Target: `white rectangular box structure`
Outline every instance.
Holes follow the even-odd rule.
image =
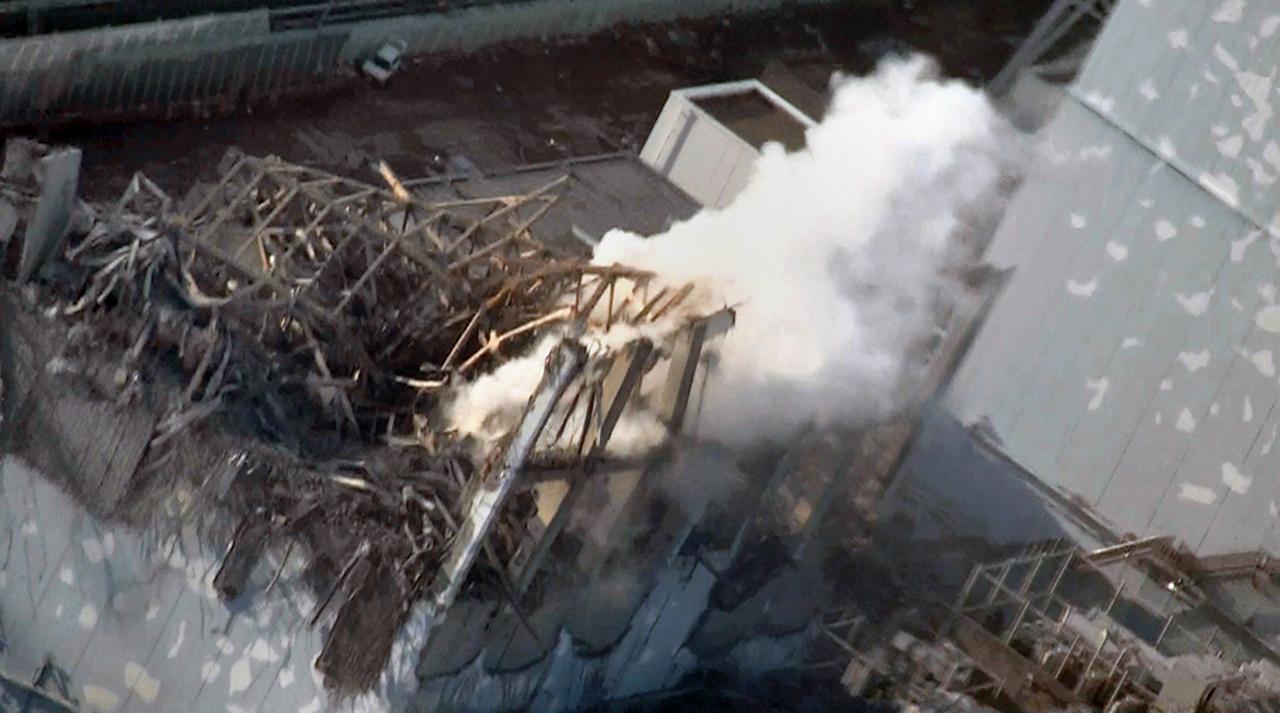
[[[764,144],[777,141],[790,151],[803,147],[805,131],[817,124],[814,120],[758,80],[746,80],[677,90],[671,93],[641,152],[640,159],[705,207],[725,207],[745,185]]]

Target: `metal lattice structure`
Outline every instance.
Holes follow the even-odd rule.
[[[119,355],[121,400],[164,400],[141,469],[158,471],[201,451],[200,438],[222,438],[208,422],[245,426],[268,443],[236,445],[253,453],[234,468],[262,485],[249,493],[212,586],[227,599],[241,595],[268,540],[279,533],[325,550],[336,580],[311,617],[317,622],[332,600],[336,613],[317,665],[336,689],[365,690],[371,686],[390,652],[391,638],[413,604],[426,598],[446,609],[469,583],[488,593],[497,585],[515,610],[571,514],[582,488],[611,456],[609,440],[620,419],[638,418],[653,437],[644,448],[658,450],[684,423],[705,343],[732,325],[732,312],[708,307],[691,285],[664,283],[646,271],[591,263],[548,246],[530,230],[560,200],[565,175],[521,195],[431,199],[411,191],[383,164],[384,188],[277,160],[232,154],[218,183],[194,192],[184,208],[141,175],[113,206],[90,206],[92,229],[64,254],[74,285],[58,298],[58,312]],[[549,348],[542,385],[518,383],[513,403],[484,413],[487,427],[463,439],[441,419],[441,408],[479,376],[513,358],[542,359],[533,343]],[[535,523],[530,486],[558,478],[569,485],[551,520]],[[148,391],[147,357],[163,360],[168,374],[183,378],[163,393]],[[365,616],[381,611],[374,636]],[[482,554],[485,577],[470,576]]]
[[[607,331],[618,323],[652,322],[671,313],[687,298],[692,288],[649,287],[650,276],[642,271],[592,265],[564,254],[533,238],[528,229],[556,203],[563,176],[527,194],[428,202],[410,193],[387,171],[393,188],[382,188],[274,159],[240,156],[231,161],[221,180],[188,210],[171,219],[172,252],[167,243],[103,228],[75,249],[76,256],[103,267],[80,301],[83,305],[136,296],[130,290],[149,292],[156,271],[149,266],[141,283],[126,280],[116,267],[138,272],[139,258],[175,262],[189,300],[216,313],[227,323],[252,332],[254,340],[312,372],[320,401],[334,409],[334,419],[367,433],[379,418],[396,417],[386,389],[400,389],[406,404],[495,363],[547,329],[575,324],[577,330]],[[157,195],[140,182],[117,207],[117,214],[146,214],[160,208],[133,204]],[[210,361],[218,354],[213,345],[206,352]]]
[[[1180,593],[1186,584],[1166,556],[1167,538],[1148,538],[1086,553],[1060,540],[1041,544],[1020,556],[974,567],[953,608],[965,639],[995,642],[1032,659],[1036,682],[1062,704],[1084,701],[1108,710],[1119,699],[1154,701],[1158,690],[1149,649],[1170,657],[1183,655],[1248,660],[1242,651],[1230,650],[1228,641],[1202,636],[1184,625],[1183,616],[1192,608]],[[1168,596],[1157,606],[1137,592],[1142,587],[1165,590]],[[1149,636],[1139,633],[1141,619],[1158,622]],[[1014,682],[994,676],[1003,690]],[[989,665],[988,674],[999,668]]]

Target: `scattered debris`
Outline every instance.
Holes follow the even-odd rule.
[[[36,292],[42,311],[65,321],[73,337],[59,355],[69,369],[110,373],[104,391],[115,402],[105,414],[152,412],[153,429],[129,488],[135,498],[173,487],[157,474],[209,470],[192,500],[217,502],[236,522],[213,586],[227,600],[247,594],[255,567],[268,547],[304,545],[310,570],[327,583],[312,623],[333,611],[334,623],[317,665],[333,688],[349,694],[374,685],[411,605],[428,596],[442,609],[469,586],[496,587],[510,595],[528,584],[557,529],[554,524],[531,539],[524,524],[534,510],[519,476],[527,468],[569,469],[580,481],[605,458],[610,434],[626,408],[678,430],[705,334],[704,315],[685,306],[692,289],[653,285],[648,273],[569,257],[531,238],[528,230],[557,200],[564,176],[522,195],[425,201],[383,165],[384,189],[277,160],[232,154],[217,185],[179,202],[140,174],[113,205],[85,205],[90,228],[68,246],[58,272]],[[475,444],[444,427],[439,409],[453,391],[547,335],[563,340],[548,362],[546,379],[506,438]],[[641,386],[648,371],[668,375],[662,389]],[[680,339],[697,329],[696,349]],[[478,559],[488,575],[470,576]]]

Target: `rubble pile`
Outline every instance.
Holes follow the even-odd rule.
[[[534,506],[526,488],[489,501],[477,496],[522,446],[519,459],[584,469],[587,455],[597,459],[627,395],[603,408],[601,383],[610,372],[606,347],[571,368],[526,445],[513,432],[497,443],[468,443],[442,425],[438,411],[453,390],[547,334],[575,335],[649,323],[674,313],[691,289],[649,288],[650,275],[635,270],[591,265],[534,239],[528,230],[556,202],[563,177],[526,194],[428,202],[411,192],[384,164],[385,189],[278,160],[230,154],[219,183],[178,202],[141,174],[114,205],[78,205],[83,235],[72,235],[60,258],[45,264],[37,288],[25,291],[26,303],[65,324],[69,338],[58,359],[107,371],[117,405],[153,411],[156,423],[132,489],[136,497],[174,488],[173,479],[189,475],[200,481],[187,506],[212,500],[231,515],[230,543],[213,585],[229,600],[251,591],[251,574],[269,545],[285,547],[285,562],[298,544],[322,588],[312,625],[336,602],[333,627],[317,664],[331,686],[347,693],[374,686],[410,607],[435,588],[498,587],[511,596],[508,570]],[[473,500],[497,503],[480,528]],[[646,347],[631,368],[651,369],[657,360]],[[476,551],[487,565],[468,577]]]

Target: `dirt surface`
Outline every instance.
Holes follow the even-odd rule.
[[[80,127],[54,132],[50,139],[80,145],[85,151],[82,193],[91,199],[117,196],[139,169],[171,191],[185,190],[197,180],[211,180],[225,148],[236,145],[253,155],[273,155],[340,173],[376,180],[368,165],[373,158],[384,158],[405,177],[494,168],[623,149],[638,149],[672,88],[757,76],[771,63],[782,63],[809,85],[821,90],[833,69],[863,74],[886,54],[919,50],[936,56],[945,73],[978,81],[994,76],[1046,7],[1049,0],[932,0],[863,0],[819,8],[787,8],[772,14],[669,25],[625,26],[586,39],[510,43],[476,53],[418,58],[382,89],[354,80],[341,89],[321,96],[297,97],[247,112],[210,119]]]

